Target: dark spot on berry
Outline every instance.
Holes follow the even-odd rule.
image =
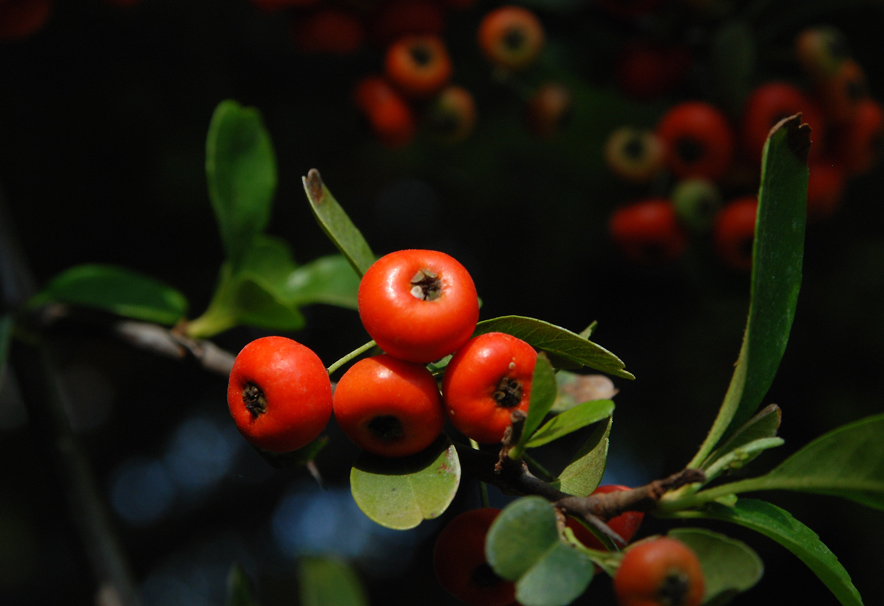
[[[499,383],[497,388],[493,394],[493,397],[499,407],[506,408],[514,408],[520,404],[522,397],[522,385],[520,381],[504,376]]]
[[[389,443],[401,440],[405,437],[405,432],[399,419],[391,415],[381,415],[371,419],[368,424],[368,428],[374,436],[383,442]]]

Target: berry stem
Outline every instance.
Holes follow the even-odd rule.
[[[372,340],[347,354],[335,362],[327,368],[328,375],[331,375],[343,366],[365,352],[369,350],[377,344]]]

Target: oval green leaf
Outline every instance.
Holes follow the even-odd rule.
[[[311,168],[306,177],[302,178],[304,188],[313,213],[321,228],[350,263],[357,273],[361,277],[375,260],[374,254],[361,233],[331,193],[322,180],[319,171]]]
[[[787,344],[795,312],[801,280],[805,226],[808,172],[807,155],[810,144],[810,129],[797,115],[783,120],[772,129],[763,151],[762,173],[753,250],[753,264],[750,283],[749,315],[737,363],[722,405],[707,438],[688,467],[698,467],[723,437],[734,433],[754,414],[773,381]]]
[[[519,316],[504,316],[479,322],[474,334],[482,334],[490,332],[504,332],[522,339],[534,347],[547,353],[557,368],[572,368],[589,367],[621,378],[634,379],[633,375],[624,369],[625,365],[617,356],[600,346],[576,333],[540,320]]]
[[[752,529],[765,535],[782,545],[803,561],[829,589],[843,606],[863,606],[862,598],[854,586],[848,573],[838,559],[819,538],[817,534],[796,519],[785,510],[766,502],[753,499],[740,499],[733,507],[712,503],[696,513],[698,517],[703,517],[730,522]]]
[[[284,289],[288,300],[297,305],[305,305],[318,303],[353,309],[357,309],[357,296],[360,279],[347,259],[341,255],[329,255],[317,259],[299,267],[288,276]]]
[[[412,456],[395,459],[376,456],[363,452],[357,458],[350,472],[351,491],[356,504],[370,519],[385,527],[402,530],[416,527],[425,519],[433,519],[444,513],[456,494],[461,475],[460,463],[454,446],[444,434],[425,451]]]
[[[224,100],[216,107],[210,122],[206,144],[206,172],[209,196],[216,216],[223,245],[228,259],[234,266],[238,265],[254,237],[266,228],[277,183],[276,159],[271,140],[258,109],[243,106],[232,100]]]
[[[699,528],[682,528],[672,530],[668,534],[691,547],[700,561],[705,583],[704,605],[722,605],[728,603],[734,596],[751,588],[761,579],[764,571],[764,565],[757,553],[744,543],[722,534]]]
[[[532,496],[519,499],[503,509],[490,528],[486,540],[486,555],[489,563],[497,574],[516,583],[516,598],[524,606],[565,606],[582,594],[593,577],[594,571],[592,562],[583,554],[560,539],[553,506],[541,497]]]
[[[520,458],[524,451],[530,438],[543,421],[556,399],[557,387],[555,372],[545,354],[541,352],[537,357],[532,377],[530,398],[528,412],[521,434],[509,456],[514,459]]]
[[[183,318],[187,310],[187,301],[181,293],[157,280],[134,271],[114,265],[96,264],[86,264],[70,268],[51,279],[43,289],[30,300],[29,305],[39,305],[53,301],[103,310],[120,316],[167,325],[173,325]]]
[[[533,434],[527,444],[528,449],[546,444],[566,435],[611,416],[614,409],[614,403],[610,400],[595,400],[578,405],[554,416]]]
[[[333,557],[306,556],[298,559],[298,578],[300,601],[301,606],[324,606],[335,605],[358,606],[368,606],[369,602],[362,584],[353,568],[343,560]]]
[[[557,487],[563,492],[578,496],[586,496],[590,494],[599,486],[605,471],[609,442],[609,436],[613,418],[608,416],[607,422],[598,424],[592,431],[572,460],[561,473],[556,482]]]

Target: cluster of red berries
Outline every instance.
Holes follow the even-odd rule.
[[[816,27],[803,30],[795,39],[794,54],[804,80],[769,79],[752,88],[736,115],[702,99],[685,100],[666,109],[653,128],[622,126],[611,131],[604,154],[612,173],[633,184],[658,184],[662,181],[672,184],[668,192],[620,205],[610,216],[609,230],[613,241],[630,260],[645,264],[673,261],[684,253],[693,235],[711,233],[716,252],[726,265],[743,270],[750,268],[763,145],[772,127],[783,118],[799,113],[812,130],[813,144],[809,152],[808,220],[818,221],[829,217],[839,208],[848,179],[868,172],[879,157],[879,144],[884,128],[884,108],[869,93],[863,69],[847,51],[843,35],[831,27]]]
[[[438,581],[449,593],[468,606],[517,606],[515,584],[495,574],[488,562],[485,549],[487,535],[500,510],[491,506],[463,512],[454,517],[437,536],[433,554],[433,566]],[[697,556],[687,545],[670,537],[653,537],[627,548],[613,578],[613,587],[619,606],[699,606],[704,595],[705,581]],[[644,513],[628,511],[606,521],[607,525],[628,544],[639,529]],[[568,517],[565,524],[579,542],[589,549],[606,550],[600,540],[576,519]],[[592,495],[629,490],[625,485],[602,485]]]
[[[290,339],[277,336],[262,337],[246,345],[236,357],[229,380],[228,397],[229,410],[240,432],[254,445],[269,452],[283,453],[301,449],[319,436],[333,413],[339,427],[361,450],[381,456],[400,457],[415,454],[429,447],[441,434],[447,419],[465,436],[480,443],[501,442],[514,410],[527,411],[537,351],[525,341],[501,332],[474,335],[479,315],[479,302],[475,284],[466,268],[446,253],[428,250],[402,250],[382,256],[363,274],[358,293],[359,314],[364,327],[383,353],[364,358],[348,367],[333,390],[327,370],[312,350]],[[439,382],[427,365],[451,355]]]
[[[0,0],[0,42],[11,42],[28,38],[42,29],[49,20],[53,12],[53,0]],[[122,7],[132,7],[142,0],[104,0],[107,4]]]
[[[440,143],[458,143],[472,134],[478,117],[475,95],[468,87],[455,81],[454,62],[446,38],[450,11],[463,11],[475,4],[475,0],[387,0],[359,5],[329,0],[251,0],[260,10],[283,12],[291,18],[291,34],[295,47],[305,53],[348,56],[364,50],[380,52],[378,69],[360,77],[353,87],[353,103],[375,136],[387,147],[398,148],[409,144],[419,132],[424,132]],[[534,63],[546,42],[544,27],[534,12],[520,6],[504,5],[482,13],[476,31],[477,49],[494,69],[509,73],[525,70]],[[525,100],[526,126],[541,137],[555,133],[571,106],[571,93],[561,84],[550,82],[537,87]]]

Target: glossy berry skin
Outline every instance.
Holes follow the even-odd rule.
[[[420,452],[432,444],[442,432],[445,418],[436,380],[425,366],[401,360],[384,354],[356,361],[341,377],[334,391],[334,415],[338,425],[347,436],[364,451],[384,457],[402,457]]]
[[[533,63],[545,45],[545,32],[542,24],[533,12],[522,7],[511,5],[505,5],[487,12],[479,24],[478,34],[478,42],[481,50],[487,59],[495,66],[510,70],[522,70]]]
[[[782,81],[770,81],[758,86],[751,91],[744,105],[742,117],[741,136],[744,151],[748,160],[754,164],[760,166],[763,148],[771,129],[782,119],[798,113],[802,113],[802,121],[810,125],[813,142],[810,148],[809,158],[817,159],[823,151],[823,143],[825,136],[825,122],[822,114],[815,101],[800,88],[790,83]]]
[[[532,378],[537,355],[536,350],[527,342],[505,333],[493,332],[474,337],[456,352],[445,369],[442,382],[442,392],[446,412],[450,421],[464,435],[482,444],[500,443],[511,420],[511,416],[515,409],[527,414],[529,404]]]
[[[253,445],[269,452],[284,453],[302,448],[317,438],[327,425],[332,413],[332,391],[329,376],[320,358],[309,348],[293,340],[278,335],[258,338],[246,345],[236,357],[230,374],[227,397],[230,414],[241,434]]]
[[[530,131],[535,135],[542,138],[549,138],[565,128],[571,116],[573,104],[573,99],[570,89],[562,83],[550,81],[541,85],[530,97],[526,109],[525,120]]]
[[[385,57],[385,72],[389,80],[406,95],[413,98],[426,98],[438,92],[449,82],[452,72],[452,63],[445,44],[440,37],[433,35],[420,35],[415,34],[402,37],[388,47]]]
[[[733,159],[735,146],[735,136],[729,121],[722,111],[715,106],[705,101],[685,101],[671,107],[659,120],[656,130],[666,149],[666,162],[668,167],[676,177],[704,177],[716,181],[723,177],[730,167]]]
[[[439,534],[434,545],[433,560],[435,574],[442,587],[460,601],[469,606],[505,606],[515,602],[515,585],[510,581],[503,579],[495,574],[488,563],[485,554],[485,541],[490,526],[499,513],[499,509],[489,507],[466,511],[453,518]]]
[[[705,588],[704,576],[697,556],[689,547],[680,541],[667,537],[662,537],[635,544],[627,549],[613,578],[613,586],[618,606],[699,606],[703,600]]]
[[[628,511],[607,520],[606,524],[628,544],[637,532],[644,518],[644,512]],[[606,550],[605,546],[595,535],[579,522],[569,517],[566,523],[574,532],[576,538],[588,548],[599,550]],[[629,487],[621,485],[601,485],[592,494],[606,494],[628,490]]]
[[[747,271],[752,267],[752,252],[758,203],[755,195],[749,195],[733,199],[727,202],[717,215],[713,228],[713,237],[716,251],[721,260],[728,266],[736,270]]]
[[[450,255],[439,251],[414,249],[408,249],[390,253],[373,262],[362,278],[358,292],[358,311],[364,327],[368,333],[385,352],[398,358],[414,362],[427,363],[443,358],[461,347],[472,335],[479,318],[478,296],[473,280],[466,268]]]
[[[442,143],[451,144],[463,141],[473,132],[478,118],[475,100],[473,94],[467,89],[461,86],[452,84],[447,86],[434,97],[426,110],[425,121],[428,129],[433,137]]]
[[[386,148],[397,149],[407,145],[414,137],[416,130],[416,121],[412,108],[402,96],[384,77],[376,75],[368,75],[361,78],[354,87],[353,98],[355,104],[367,120],[371,129]]]
[[[609,220],[609,233],[615,245],[628,259],[642,265],[655,265],[675,260],[684,253],[688,242],[687,236],[678,219],[674,206],[670,200],[663,198],[649,198],[616,208]]]
[[[622,126],[611,132],[606,141],[604,152],[605,162],[613,174],[627,182],[640,184],[649,182],[661,173],[665,165],[665,149],[661,141],[653,131],[641,128],[626,126]]]

